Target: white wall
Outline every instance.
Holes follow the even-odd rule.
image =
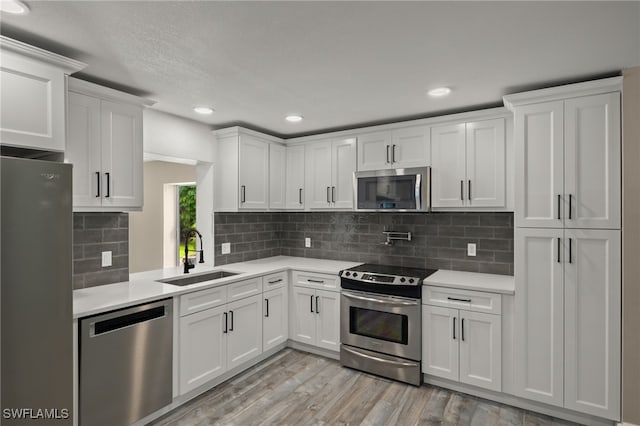
[[[204,162],[213,162],[215,138],[209,126],[198,122],[175,116],[151,109],[145,109],[143,120],[143,147],[145,155],[155,155],[169,162],[171,159]]]

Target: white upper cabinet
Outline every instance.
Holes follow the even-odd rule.
[[[269,144],[269,207],[273,209],[281,209],[285,208],[285,192],[286,170],[286,150],[283,145],[275,144]]]
[[[357,139],[358,162],[357,167],[358,171],[376,170],[394,168],[424,167],[429,165],[429,143],[430,137],[429,128],[424,126],[417,126],[390,131],[386,131],[359,135]]]
[[[65,155],[65,161],[73,164],[73,203],[75,211],[125,211],[141,209],[143,204],[143,184],[142,107],[153,103],[134,96],[79,80],[70,78],[68,98],[68,132]]]
[[[515,149],[516,193],[515,218],[516,226],[526,227],[583,228],[619,229],[621,224],[621,155],[619,78],[612,78],[599,81],[572,85],[565,89],[548,89],[505,97],[505,103],[515,111]]]
[[[269,184],[269,143],[255,137],[248,135],[241,135],[239,143],[239,193],[240,201],[239,208],[244,209],[267,209],[269,206],[268,192]]]
[[[565,226],[571,228],[590,228],[619,229],[621,225],[621,173],[620,92],[569,99],[564,102],[564,136],[565,162],[564,185],[565,207],[567,211],[565,215]]]
[[[306,195],[306,201],[309,208],[328,209],[353,209],[353,176],[356,166],[356,138],[348,138],[330,141],[311,143],[305,147],[306,151],[305,171],[306,177],[305,181]]]
[[[433,207],[465,207],[478,208],[495,207],[504,208],[506,204],[506,152],[505,119],[500,119],[478,121],[435,127],[431,128],[432,192]]]
[[[86,65],[80,62],[69,59],[0,35],[0,84],[2,91],[0,110],[0,144],[24,148],[64,152],[66,139],[65,97],[66,93],[65,76],[83,69]]]
[[[304,209],[305,205],[305,146],[300,145],[296,146],[286,146],[286,172],[285,195],[285,209]]]
[[[284,208],[284,184],[283,177],[286,172],[283,147],[278,146],[280,139],[243,128],[235,127],[216,131],[214,174],[214,202],[216,211],[267,210],[270,206],[270,192],[276,197],[273,208]],[[275,148],[270,148],[270,144],[275,144]],[[270,150],[273,155],[270,161]]]

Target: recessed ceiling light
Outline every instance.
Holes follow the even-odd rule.
[[[434,97],[440,97],[448,95],[451,91],[451,89],[447,87],[437,87],[439,88],[435,88],[428,91],[428,95]]]
[[[215,111],[210,107],[204,106],[198,106],[193,108],[193,110],[197,113],[205,115],[211,114]]]
[[[0,11],[9,13],[17,15],[24,15],[28,14],[30,10],[26,4],[19,0],[0,0]]]
[[[302,115],[296,114],[290,114],[292,115],[288,115],[284,118],[288,121],[293,123],[302,121],[303,117]]]

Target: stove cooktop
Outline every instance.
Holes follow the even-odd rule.
[[[393,285],[416,286],[422,285],[422,280],[427,277],[436,272],[438,270],[432,269],[410,268],[390,265],[368,264],[363,264],[355,267],[340,271],[339,276],[344,278],[376,284]]]

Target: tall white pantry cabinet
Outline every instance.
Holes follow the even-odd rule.
[[[620,95],[622,77],[601,80],[506,96],[505,105],[514,111],[516,187],[515,218],[515,333],[514,350],[515,389],[518,396],[616,421],[620,419],[621,345],[621,150]]]

